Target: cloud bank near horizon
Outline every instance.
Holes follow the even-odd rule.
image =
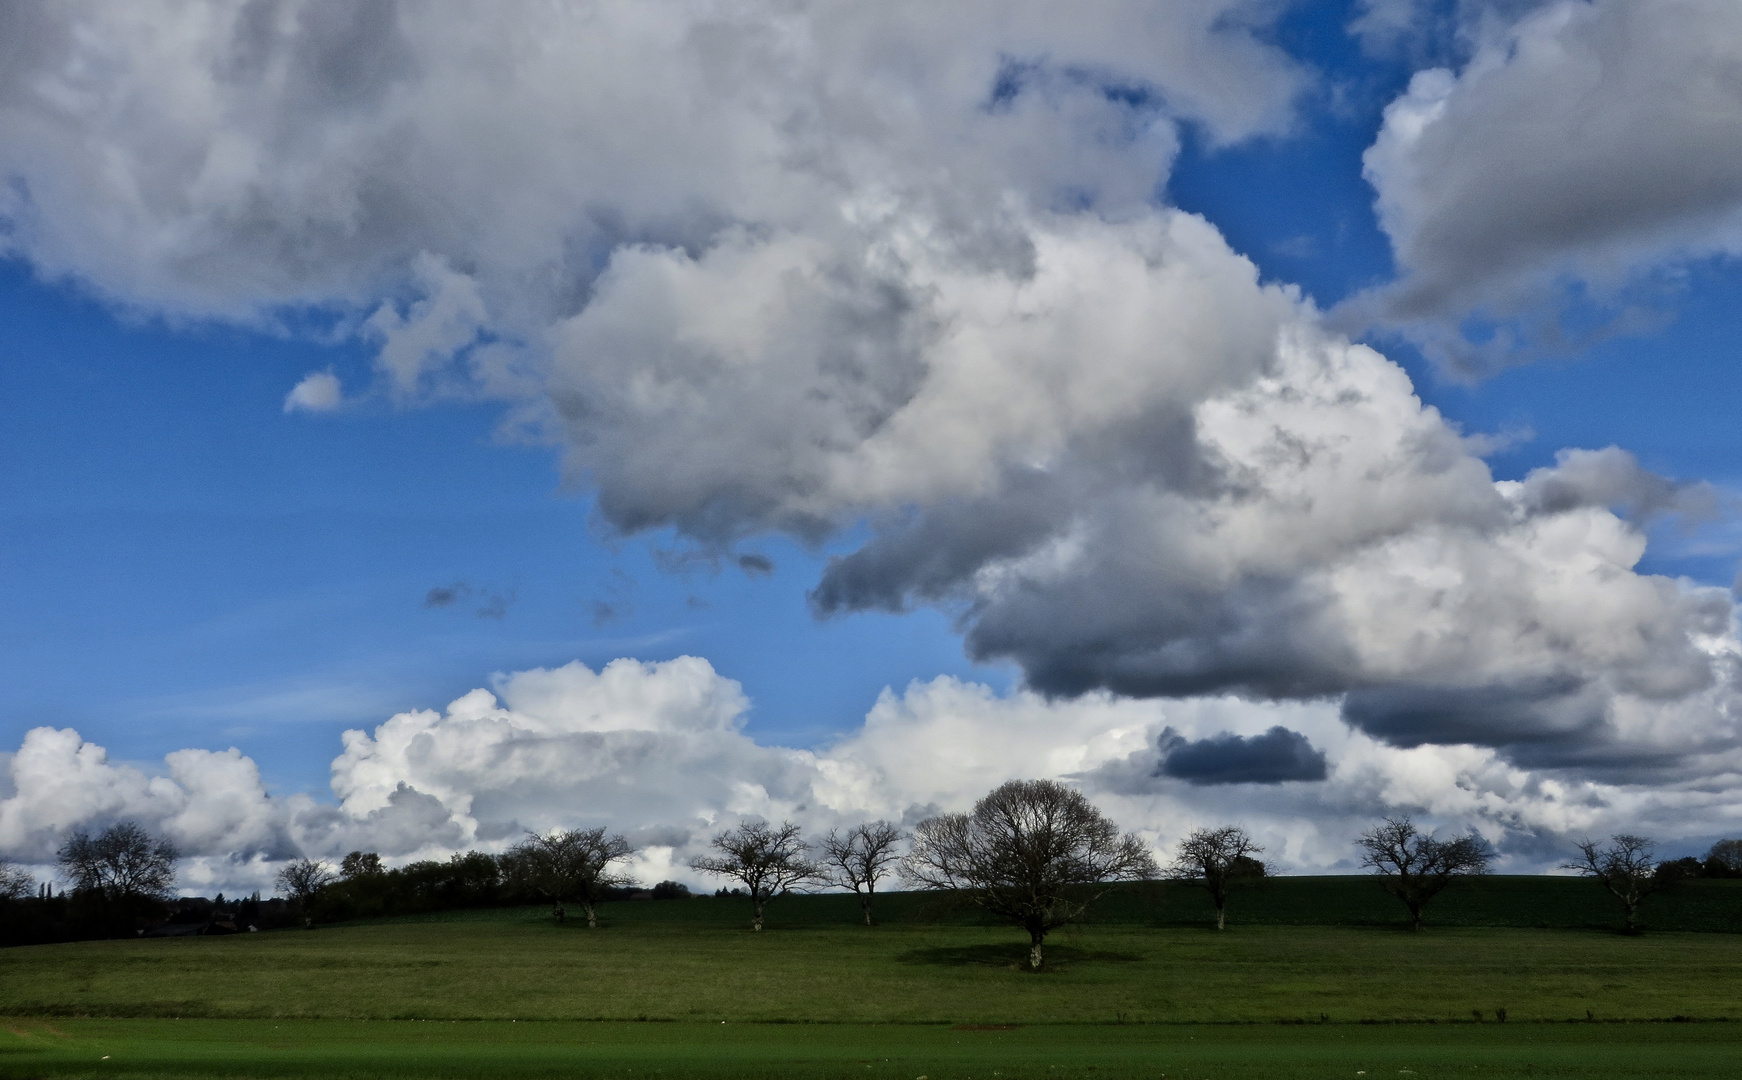
[[[291,389],[286,408],[321,413],[368,393],[410,404],[455,397],[499,402],[508,428],[550,441],[611,530],[666,533],[715,554],[773,532],[815,543],[869,537],[829,564],[809,599],[820,618],[935,605],[956,617],[970,656],[1017,663],[1031,692],[971,709],[1015,731],[1039,714],[1090,746],[1134,712],[1164,718],[1224,699],[1330,719],[1306,735],[1330,755],[1325,791],[1350,791],[1342,749],[1404,775],[1455,776],[1525,828],[1576,827],[1563,801],[1660,785],[1663,799],[1725,799],[1739,758],[1738,633],[1728,592],[1637,572],[1653,515],[1700,513],[1711,493],[1649,474],[1621,448],[1574,449],[1524,479],[1496,482],[1474,440],[1421,401],[1398,364],[1330,329],[1310,299],[1261,275],[1209,222],[1158,201],[1186,125],[1223,144],[1286,131],[1311,75],[1266,41],[1274,4],[1102,2],[1092,13],[1043,3],[699,4],[351,5],[301,3],[10,6],[0,27],[0,247],[38,270],[167,321],[228,320],[367,341],[376,352],[375,389],[320,372]],[[1425,73],[1392,110],[1367,162],[1410,294],[1448,318],[1570,265],[1578,275],[1724,247],[1731,196],[1721,126],[1648,124],[1666,159],[1709,162],[1710,190],[1642,195],[1617,163],[1549,138],[1537,159],[1548,192],[1568,174],[1588,175],[1590,220],[1632,222],[1613,236],[1507,224],[1548,197],[1525,182],[1481,188],[1512,153],[1496,113],[1566,133],[1565,64],[1676,72],[1659,100],[1606,112],[1622,133],[1723,83],[1725,34],[1631,33],[1624,4],[1552,4],[1524,15],[1458,73]],[[325,850],[355,834],[391,850],[488,841],[541,819],[489,776],[533,768],[540,737],[597,780],[646,794],[635,820],[674,830],[757,806],[904,814],[905,765],[873,783],[854,770],[880,720],[826,753],[760,747],[731,725],[710,668],[679,726],[574,729],[524,704],[535,676],[350,742],[334,771],[339,806],[288,804],[234,826],[237,851]],[[12,761],[51,761],[100,807],[139,805],[195,845],[250,791],[245,759],[185,757],[156,779],[108,765],[73,735],[36,731]],[[1167,828],[1153,759],[1071,765]],[[659,756],[711,761],[706,809],[667,806]],[[946,755],[967,776],[1004,736],[967,741]],[[1282,846],[1305,865],[1330,865],[1305,824]],[[40,851],[33,795],[14,810],[19,846]],[[1679,0],[1697,27],[1727,26],[1719,6]],[[558,805],[571,789],[554,779],[513,783]],[[1315,796],[1291,809],[1336,821],[1344,803]],[[916,806],[955,798],[913,783]]]
[[[1735,827],[1734,790],[1704,782],[1634,785],[1575,780],[1506,764],[1493,750],[1467,745],[1396,748],[1346,726],[1331,703],[1256,704],[1225,696],[1155,703],[1097,694],[1055,702],[1022,690],[1003,695],[945,676],[882,694],[860,728],[817,750],[766,745],[742,730],[749,703],[740,686],[694,656],[658,663],[619,659],[595,672],[580,663],[508,674],[440,709],[399,713],[370,731],[349,730],[332,765],[332,801],[267,795],[255,762],[235,751],[180,750],[168,755],[160,771],[115,762],[70,729],[37,728],[0,761],[0,856],[42,866],[72,829],[131,818],[170,837],[184,851],[182,886],[197,891],[269,888],[276,864],[299,855],[334,858],[352,849],[375,850],[398,862],[470,849],[501,850],[529,830],[600,825],[622,832],[641,848],[633,870],[647,880],[695,878],[684,866],[719,829],[750,818],[799,821],[812,833],[877,817],[912,823],[937,812],[960,810],[1007,778],[1048,777],[1074,783],[1124,825],[1164,850],[1193,827],[1239,821],[1257,836],[1275,865],[1296,871],[1353,869],[1351,839],[1380,816],[1404,808],[1450,828],[1478,828],[1499,846],[1512,870],[1536,870],[1558,862],[1568,837],[1623,829],[1649,832],[1663,842],[1717,836]]]

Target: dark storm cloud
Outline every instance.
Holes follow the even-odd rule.
[[[958,501],[935,507],[885,531],[850,555],[831,558],[816,588],[809,594],[813,610],[820,616],[867,610],[905,611],[911,600],[936,601],[950,596],[981,567],[992,560],[1020,556],[1058,531],[1068,519],[1069,507],[1052,478],[1037,472],[1013,473],[1007,489],[994,499]]]
[[[1476,687],[1414,686],[1352,691],[1344,700],[1342,715],[1348,724],[1395,746],[1412,747],[1431,743],[1500,746],[1553,743],[1575,746],[1601,733],[1608,719],[1609,696],[1588,681],[1574,676],[1559,676],[1511,684],[1494,684]]]
[[[1356,678],[1357,658],[1335,635],[1313,632],[1324,619],[1320,597],[1296,580],[1259,575],[1215,589],[1170,575],[1167,568],[1144,569],[1122,558],[1090,580],[1064,580],[1013,590],[975,608],[965,637],[969,655],[982,662],[1009,660],[1021,665],[1029,687],[1050,696],[1073,696],[1100,688],[1135,697],[1173,697],[1233,691],[1260,698],[1306,698],[1341,692]]]
[[[1275,784],[1293,781],[1322,781],[1327,775],[1326,755],[1312,745],[1306,736],[1277,724],[1259,736],[1245,737],[1226,732],[1206,739],[1189,741],[1170,727],[1164,730],[1159,741],[1162,758],[1155,775],[1182,779],[1196,785],[1255,783]]]

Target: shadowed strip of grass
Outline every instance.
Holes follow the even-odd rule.
[[[1392,1077],[1475,1077],[1497,1080],[1525,1077],[1731,1077],[1742,1043],[1742,1025],[1565,1024],[1236,1026],[1150,1025],[1030,1025],[1012,1028],[878,1025],[595,1024],[570,1022],[39,1020],[15,1019],[0,1024],[0,1078],[136,1077],[169,1080],[198,1077],[471,1078],[571,1077],[733,1080],[743,1077],[864,1078],[868,1080],[1013,1080],[1145,1077],[1267,1078]]]

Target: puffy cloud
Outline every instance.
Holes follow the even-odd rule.
[[[0,851],[24,861],[45,862],[73,828],[132,818],[165,833],[185,854],[197,856],[263,855],[282,857],[296,850],[285,829],[296,815],[313,808],[309,800],[292,798],[280,804],[266,797],[255,762],[233,749],[221,752],[190,749],[169,753],[160,772],[149,773],[133,765],[110,763],[105,748],[83,741],[74,729],[30,729],[6,766],[10,789],[0,801]]]
[[[438,800],[469,839],[497,840],[579,818],[629,830],[646,824],[697,828],[720,814],[780,816],[807,802],[809,754],[759,746],[739,730],[748,702],[737,683],[719,676],[705,660],[686,657],[658,665],[617,659],[596,673],[582,664],[520,673],[498,681],[495,693],[479,689],[451,703],[445,712],[423,711],[398,714],[371,733],[346,732],[344,753],[333,763],[333,787],[344,813],[359,818],[387,807],[402,786]]]
[[[1162,757],[1159,773],[1196,784],[1275,783],[1324,780],[1326,773],[1326,754],[1314,748],[1306,736],[1276,724],[1262,735],[1247,737],[1225,732],[1207,739],[1190,741],[1170,728],[1163,730],[1160,742]]]
[[[661,663],[618,660],[595,672],[581,664],[509,674],[445,707],[396,714],[369,732],[349,731],[333,767],[334,803],[267,796],[254,763],[235,751],[178,750],[157,771],[113,763],[70,730],[34,729],[0,774],[0,856],[41,865],[70,830],[129,817],[168,835],[184,850],[183,887],[208,892],[269,888],[278,861],[299,853],[332,858],[352,849],[376,850],[397,862],[469,848],[501,850],[528,829],[601,825],[622,831],[642,848],[633,870],[647,880],[694,877],[683,867],[715,831],[749,817],[796,820],[812,833],[878,816],[911,823],[935,812],[963,809],[999,782],[1016,777],[1053,777],[1077,784],[1124,825],[1164,848],[1195,826],[1242,822],[1267,846],[1267,857],[1293,869],[1350,868],[1351,838],[1380,814],[1404,809],[1453,827],[1475,826],[1510,852],[1511,866],[1533,869],[1559,860],[1565,835],[1624,828],[1653,833],[1666,843],[1721,834],[1742,819],[1742,754],[1716,752],[1698,780],[1586,779],[1506,762],[1492,749],[1472,745],[1396,747],[1344,724],[1335,702],[1258,704],[1226,696],[1139,702],[1099,692],[1060,702],[1021,690],[1004,695],[947,676],[882,694],[858,729],[817,750],[761,744],[742,729],[748,702],[739,686],[696,657]]]
[[[327,412],[338,408],[343,398],[341,382],[330,370],[309,374],[296,384],[285,398],[283,409],[286,413],[301,411],[314,412]]]
[[[1724,0],[1673,0],[1647,5],[1618,0],[1558,0],[1486,34],[1462,69],[1435,68],[1417,73],[1405,94],[1388,107],[1383,128],[1366,157],[1366,174],[1377,190],[1380,221],[1392,241],[1402,279],[1357,306],[1410,329],[1455,363],[1477,368],[1507,358],[1504,349],[1516,344],[1555,345],[1556,327],[1516,322],[1544,302],[1582,298],[1587,290],[1625,306],[1615,291],[1635,276],[1673,262],[1742,250],[1742,91],[1742,10]],[[1458,321],[1473,312],[1503,323],[1496,351],[1475,351],[1456,334]]]
[[[1350,720],[1403,746],[1422,741],[1471,742],[1570,763],[1597,754],[1658,769],[1667,755],[1697,755],[1734,739],[1736,637],[1728,594],[1633,571],[1646,546],[1639,522],[1663,510],[1697,510],[1706,493],[1650,476],[1622,451],[1571,452],[1520,482],[1495,482],[1449,424],[1419,401],[1401,370],[1375,353],[1296,323],[1284,330],[1263,374],[1205,394],[1181,417],[1158,406],[1129,426],[1106,425],[1067,444],[1046,467],[1006,472],[1001,485],[907,516],[828,568],[812,599],[823,613],[924,602],[956,605],[973,656],[1017,660],[1035,689],[1065,696],[1099,688],[1140,696],[1238,692],[1267,698],[1349,694]],[[1607,505],[1627,507],[1637,520],[1621,519]]]
[[[997,249],[1000,195],[1145,202],[1174,148],[1172,116],[1192,117],[1221,140],[1283,125],[1301,74],[1258,36],[1264,6],[1238,0],[1164,5],[1108,0],[1067,12],[1044,2],[880,5],[509,3],[483,10],[464,3],[163,3],[116,6],[92,2],[5,13],[8,61],[0,92],[0,157],[9,245],[52,273],[79,275],[124,300],[192,314],[250,316],[283,304],[342,302],[372,310],[396,387],[413,382],[429,357],[464,345],[479,321],[574,307],[605,256],[621,243],[706,247],[728,225],[852,230],[842,210],[915,209],[969,241]]]
[[[123,302],[178,316],[261,319],[309,305],[377,344],[390,395],[488,394],[561,441],[568,473],[620,532],[669,528],[713,551],[774,530],[817,542],[865,524],[869,541],[830,564],[812,597],[819,614],[936,603],[957,615],[973,656],[1014,660],[1041,695],[1089,695],[1074,715],[1126,732],[1111,694],[1338,701],[1363,735],[1425,759],[1443,742],[1506,764],[1676,778],[1708,768],[1734,745],[1737,640],[1726,594],[1636,572],[1649,514],[1690,508],[1697,493],[1649,476],[1618,451],[1576,452],[1518,483],[1497,483],[1461,433],[1418,399],[1400,367],[1332,333],[1293,289],[1266,284],[1205,220],[1154,204],[1186,120],[1224,141],[1283,126],[1301,77],[1254,21],[1272,5],[1106,1],[1093,11],[1042,3],[732,4],[335,5],[79,4],[5,12],[0,38],[19,44],[0,82],[0,242],[47,274],[75,276]],[[1552,4],[1456,74],[1425,75],[1393,111],[1369,161],[1407,276],[1398,298],[1488,295],[1463,279],[1488,266],[1516,277],[1566,253],[1653,250],[1726,209],[1725,8],[1680,0],[1687,19],[1650,22],[1618,4]],[[808,804],[807,758],[757,747],[732,726],[572,728],[570,706],[541,713],[518,678],[442,713],[409,713],[350,741],[334,775],[344,812],[305,827],[473,837],[524,826],[568,781],[540,764],[565,760],[695,807],[658,820]],[[699,671],[551,675],[588,701],[654,683],[726,701]],[[1672,160],[1707,162],[1646,189],[1600,167],[1637,129]],[[867,733],[826,759],[843,785],[892,772]],[[1618,50],[1626,99],[1561,92]],[[726,768],[668,790],[650,761],[693,752]],[[1650,82],[1650,61],[1706,76]],[[1586,119],[1606,138],[1571,140]]]

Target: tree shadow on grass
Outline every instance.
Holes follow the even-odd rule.
[[[955,967],[982,966],[1020,970],[1028,970],[1028,946],[1020,943],[995,943],[964,946],[949,946],[911,949],[897,955],[898,962],[917,965]],[[1079,963],[1098,962],[1139,962],[1146,958],[1138,954],[1050,944],[1045,947],[1043,971],[1058,971]]]

